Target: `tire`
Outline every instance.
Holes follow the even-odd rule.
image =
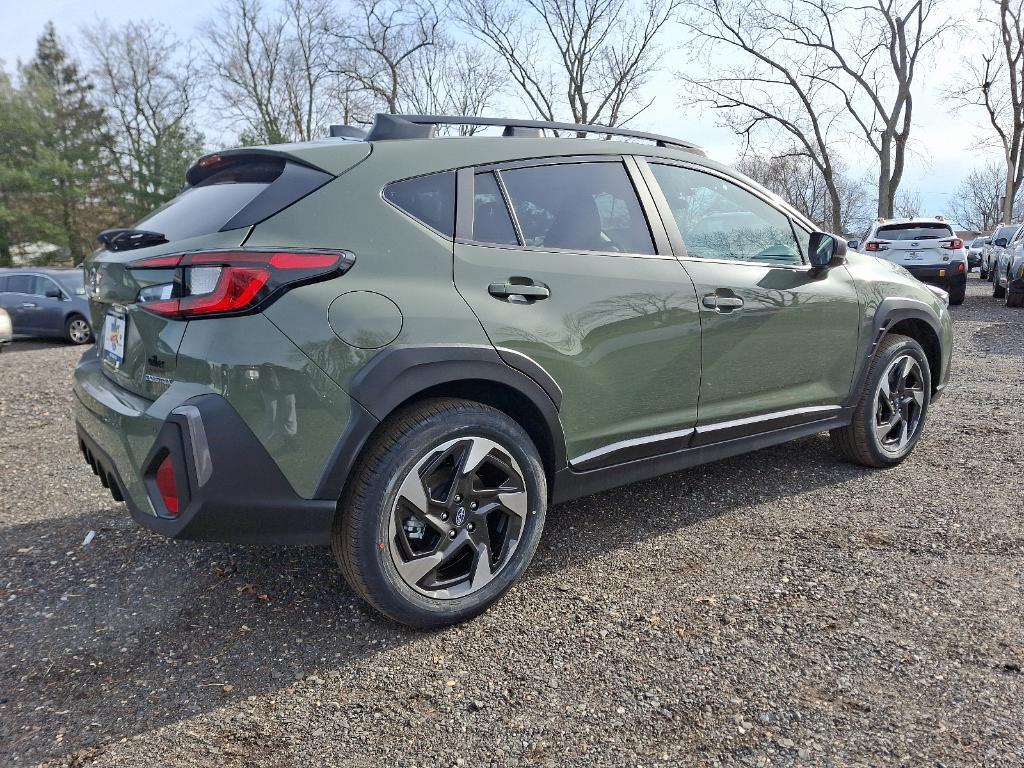
[[[385,421],[365,449],[345,491],[332,532],[333,552],[347,581],[366,602],[392,620],[418,628],[433,628],[465,621],[483,612],[504,594],[527,569],[541,537],[548,498],[547,480],[539,454],[525,430],[505,413],[476,402],[453,399],[429,399],[402,409]],[[469,473],[460,471],[469,460],[477,466]],[[514,489],[498,495],[496,488]]]
[[[897,465],[910,454],[924,430],[931,396],[931,376],[927,358],[921,345],[914,339],[896,333],[884,337],[872,361],[867,378],[850,425],[830,431],[833,445],[840,456],[848,461],[870,467],[883,468]],[[887,384],[891,397],[885,397],[883,383]]]
[[[1000,299],[1004,299],[1006,292],[1006,288],[999,284],[998,275],[994,273],[993,284],[993,298]]]
[[[1024,292],[1016,291],[1007,291],[1005,293],[1005,305],[1008,307],[1024,307]]]
[[[953,287],[949,292],[949,301],[950,305],[958,306],[962,304],[965,298],[966,292],[966,282],[962,285]]]
[[[82,345],[90,343],[93,338],[91,327],[86,319],[80,315],[76,314],[68,317],[65,324],[65,339],[69,342],[76,345]]]
[[[983,266],[979,268],[979,278],[983,280],[988,280],[988,272]]]

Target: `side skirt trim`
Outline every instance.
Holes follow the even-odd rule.
[[[553,503],[560,503],[595,493],[768,447],[849,425],[852,419],[853,409],[844,407],[826,418],[705,445],[698,445],[659,455],[630,461],[612,466],[584,471],[571,467],[558,472],[553,485]]]

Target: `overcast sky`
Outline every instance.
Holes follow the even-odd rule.
[[[997,157],[993,148],[979,149],[979,139],[986,135],[982,129],[983,113],[977,109],[961,109],[957,115],[941,93],[956,79],[963,55],[972,38],[970,25],[963,34],[950,34],[942,49],[927,66],[919,69],[915,98],[915,123],[912,136],[913,152],[902,188],[920,193],[923,214],[950,213],[949,196],[969,170]],[[26,60],[32,56],[36,39],[47,20],[53,20],[61,36],[74,39],[82,26],[103,19],[118,24],[130,19],[149,18],[164,22],[185,39],[194,35],[197,28],[207,20],[215,3],[195,0],[148,0],[143,4],[133,0],[0,0],[0,56],[9,70],[17,59]],[[726,162],[733,161],[740,147],[739,141],[730,131],[717,127],[715,115],[680,108],[679,86],[666,71],[686,63],[679,53],[685,42],[681,31],[670,29],[661,41],[667,52],[663,64],[666,69],[652,86],[651,93],[658,94],[652,107],[630,126],[694,140],[706,147],[711,157]],[[874,176],[870,150],[852,142],[848,159],[851,171],[860,167],[866,175]],[[949,5],[962,11],[967,4],[954,1]]]

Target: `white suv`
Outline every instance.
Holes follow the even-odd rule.
[[[873,222],[863,242],[862,251],[903,266],[922,282],[938,285],[948,292],[950,304],[958,305],[963,302],[966,290],[967,268],[967,252],[961,239],[957,237],[951,226],[940,217],[932,218],[880,219]]]

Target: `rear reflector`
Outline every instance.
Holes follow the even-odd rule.
[[[148,286],[139,296],[140,307],[154,314],[173,319],[191,319],[249,313],[263,308],[290,288],[332,278],[345,273],[354,264],[354,255],[345,251],[287,251],[238,249],[234,250],[200,252],[154,257],[133,262],[128,265],[129,270],[175,269],[174,282],[163,286]],[[160,297],[146,302],[149,296]]]
[[[170,515],[175,516],[179,513],[179,500],[173,464],[169,453],[163,459],[158,467],[155,477],[155,482],[166,510]]]

